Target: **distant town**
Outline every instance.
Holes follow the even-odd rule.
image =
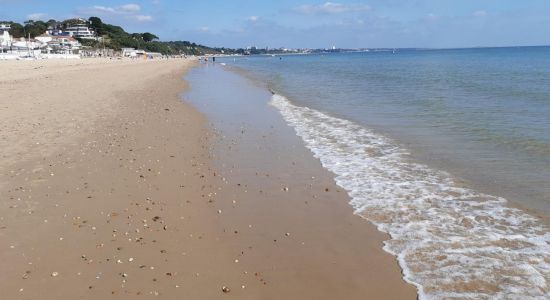
[[[24,59],[57,58],[106,57],[151,58],[194,55],[200,56],[205,55],[273,55],[350,52],[388,51],[396,51],[392,49],[342,49],[335,46],[323,49],[291,48],[280,47],[276,48],[250,46],[238,49],[209,47],[186,41],[176,41],[162,42],[154,33],[129,33],[119,26],[104,23],[100,18],[92,17],[88,19],[71,19],[63,21],[50,20],[46,21],[26,21],[23,25],[10,21],[0,21],[0,59]]]
[[[122,27],[105,23],[100,18],[92,17],[88,19],[71,19],[63,21],[50,20],[46,21],[26,21],[23,25],[10,21],[0,21],[0,59],[26,59],[59,58],[106,57],[152,58],[194,55],[221,54],[225,53],[224,48],[212,48],[185,41],[178,41],[162,42],[155,34],[147,32],[143,33],[128,33]]]

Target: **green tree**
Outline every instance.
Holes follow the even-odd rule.
[[[11,29],[10,28],[9,34],[16,38],[24,37],[25,35],[24,28],[21,24],[10,21],[0,21],[0,24],[5,24],[10,25]]]
[[[52,19],[51,19],[47,21],[46,24],[48,27],[49,28],[51,27],[53,29],[58,29],[56,28],[60,25],[59,24],[56,20]]]
[[[90,17],[89,20],[91,28],[96,32],[98,36],[101,36],[105,34],[104,25],[104,24],[100,18],[98,17]]]
[[[158,36],[157,36],[153,34],[148,32],[144,32],[146,33],[141,34],[142,38],[145,42],[151,42],[159,39]]]
[[[25,36],[29,35],[33,38],[37,36],[41,35],[46,32],[47,28],[48,27],[46,23],[42,21],[37,21],[29,20],[24,22],[25,26],[24,27],[24,32]]]

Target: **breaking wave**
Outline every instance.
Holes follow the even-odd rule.
[[[462,187],[454,181],[451,175],[410,161],[406,150],[387,138],[350,121],[333,117],[310,108],[296,106],[283,96],[276,94],[272,98],[270,104],[276,107],[326,169],[334,173],[337,184],[347,190],[356,213],[375,224],[380,231],[388,233],[392,238],[385,243],[384,250],[396,256],[401,267],[406,281],[416,286],[420,299],[548,299],[550,274],[550,234],[548,228],[539,220],[518,209],[507,206],[505,199],[481,193]]]

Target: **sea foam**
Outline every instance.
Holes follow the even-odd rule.
[[[406,150],[390,139],[349,121],[333,117],[310,108],[296,106],[283,96],[276,94],[272,98],[270,104],[276,107],[326,169],[334,173],[337,184],[347,190],[356,213],[376,225],[380,231],[388,233],[391,239],[385,243],[384,250],[396,256],[401,267],[406,281],[416,286],[421,299],[548,299],[550,275],[550,231],[539,220],[518,209],[507,206],[505,199],[481,193],[462,187],[448,174],[411,161]]]

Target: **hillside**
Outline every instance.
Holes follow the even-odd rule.
[[[99,17],[90,17],[88,20],[89,27],[95,31],[101,39],[97,41],[93,40],[78,39],[85,46],[96,48],[110,48],[118,51],[122,48],[133,48],[142,49],[151,52],[158,52],[167,55],[177,55],[181,54],[192,55],[217,54],[224,53],[232,53],[233,50],[222,48],[213,48],[186,41],[160,41],[158,37],[154,34],[149,32],[141,33],[128,33],[120,26],[104,23]],[[29,20],[21,24],[10,21],[0,21],[2,23],[11,25],[10,34],[16,38],[31,36],[33,38],[42,34],[48,29],[63,30],[81,20],[71,19],[60,22],[52,19],[46,22]]]

